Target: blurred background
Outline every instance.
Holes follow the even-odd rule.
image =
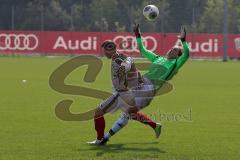
[[[191,57],[222,58],[225,62],[229,58],[233,58],[240,59],[240,22],[240,0],[141,0],[64,0],[2,0],[0,3],[0,30],[9,36],[0,35],[0,53],[14,54],[17,53],[39,53],[43,55],[50,54],[95,54],[99,55],[101,51],[100,44],[107,39],[111,39],[117,43],[120,49],[136,56],[137,48],[132,35],[132,24],[136,22],[141,24],[141,32],[151,33],[150,37],[146,38],[145,46],[150,50],[154,51],[160,54],[166,53],[169,48],[176,44],[176,35],[171,35],[171,33],[178,33],[182,25],[186,26],[188,33],[193,33],[188,35],[188,40],[190,43]],[[158,18],[154,21],[147,21],[142,14],[143,7],[148,4],[155,4],[159,9],[160,13]],[[14,34],[32,34],[28,40],[21,36],[16,38]],[[25,48],[33,48],[31,50]]]
[[[43,31],[87,31],[118,32],[132,32],[131,24],[135,21],[142,23],[142,29],[146,32],[178,32],[181,25],[185,24],[191,33],[223,33],[224,15],[224,0],[141,0],[67,0],[15,0],[1,0],[0,13],[0,30],[20,30]],[[227,0],[228,8],[228,13],[227,17],[229,26],[228,31],[230,33],[240,33],[240,0]],[[160,16],[155,23],[145,21],[142,15],[142,9],[147,4],[154,4],[159,7],[160,12]]]

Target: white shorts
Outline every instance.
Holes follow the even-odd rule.
[[[123,112],[127,112],[128,109],[134,107],[135,107],[135,98],[133,93],[131,92],[133,91],[127,91],[123,92],[119,92],[115,93],[107,99],[101,103],[102,104],[98,107],[105,113],[118,111],[117,110],[120,108]]]
[[[143,85],[135,87],[127,91],[123,92],[117,92],[104,101],[103,101],[99,107],[104,113],[113,112],[117,111],[120,108],[123,112],[127,112],[128,109],[136,107],[140,110],[149,105],[153,98],[155,94],[154,86],[152,82],[146,78],[144,78],[143,81],[144,81]]]
[[[139,110],[140,110],[149,105],[153,98],[155,94],[155,88],[152,82],[146,78],[144,78],[144,82],[142,86],[136,88],[135,91],[133,88],[134,97],[135,95],[135,100],[136,108],[137,106]]]

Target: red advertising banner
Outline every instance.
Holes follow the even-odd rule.
[[[94,54],[101,55],[101,43],[106,40],[112,40],[117,43],[119,50],[127,54],[136,56],[140,56],[135,39],[134,34],[130,33],[104,32],[41,32],[19,31],[0,31],[0,53],[24,53],[57,54]],[[187,40],[188,40],[192,57],[223,57],[223,34],[188,34]],[[175,45],[181,45],[181,41],[177,39],[177,33],[144,33],[142,37],[146,48],[160,55],[163,55],[170,49]],[[228,57],[240,57],[240,35],[236,34],[228,35]]]

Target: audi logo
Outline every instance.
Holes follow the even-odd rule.
[[[36,35],[32,34],[7,34],[4,33],[0,34],[0,50],[33,50],[37,48],[39,43],[39,41]]]
[[[117,36],[113,38],[113,41],[120,46],[118,46],[118,47],[120,51],[133,52],[137,52],[138,50],[136,39],[134,36],[125,36],[119,35],[121,36]],[[157,41],[154,37],[150,36],[144,36],[146,37],[142,37],[144,45],[148,50],[153,51],[157,49]],[[152,44],[151,47],[150,49],[149,47],[150,45],[148,44]]]

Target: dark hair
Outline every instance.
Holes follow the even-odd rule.
[[[108,51],[111,51],[116,49],[116,44],[113,42],[108,40],[106,41],[105,41],[102,43],[101,48],[103,48]]]
[[[182,54],[182,49],[178,47],[176,47],[172,49],[177,50],[179,58]]]
[[[182,54],[182,50],[181,48],[178,54],[179,58]]]
[[[182,49],[178,47],[175,47],[170,50],[169,51],[168,53],[167,51],[167,57],[170,59],[175,59],[179,58],[182,54]],[[172,56],[174,55],[170,56],[170,55],[174,50],[175,54],[177,51],[177,55],[176,55]],[[174,56],[175,56],[175,57],[174,58]],[[177,56],[177,57],[176,58],[176,56]]]

